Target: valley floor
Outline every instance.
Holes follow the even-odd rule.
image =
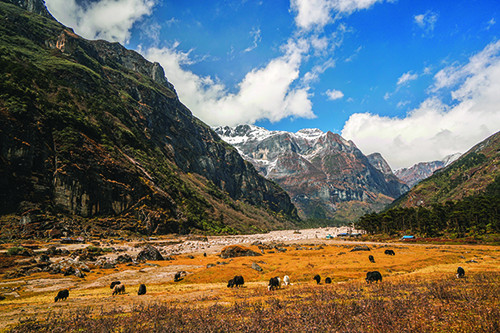
[[[335,228],[292,231],[280,231],[263,235],[219,237],[165,237],[146,241],[176,260],[121,264],[112,269],[94,268],[83,278],[40,272],[14,279],[4,279],[9,267],[1,266],[0,294],[6,297],[0,304],[0,330],[29,331],[254,331],[303,331],[378,332],[386,330],[425,331],[487,332],[500,328],[500,247],[479,245],[438,245],[370,243],[325,239],[326,235],[341,232]],[[111,247],[115,250],[105,255],[110,257],[125,253],[135,256],[146,242],[121,240],[100,240],[100,247]],[[242,244],[258,253],[265,253],[260,256],[223,259],[218,256],[223,247],[232,244]],[[289,275],[292,284],[275,291],[267,291],[267,283],[271,277]],[[384,282],[368,285],[364,280],[367,272],[376,270],[382,274]],[[112,296],[109,283],[119,279],[126,287],[126,294]],[[237,274],[245,278],[244,287],[231,289],[226,287],[227,281]],[[54,303],[56,291],[69,288],[69,299]],[[457,266],[465,268],[466,279],[455,279]],[[137,291],[140,283],[147,284],[147,295],[138,296]],[[64,245],[70,252],[91,244]],[[175,272],[186,271],[181,281],[173,282]],[[371,251],[350,251],[363,244],[369,247]],[[323,278],[319,285],[312,279],[317,273]],[[395,256],[384,255],[386,249],[395,250]],[[325,277],[331,277],[333,284],[323,284]],[[42,252],[49,244],[40,244],[38,251]],[[251,267],[255,263],[262,268],[260,272]],[[375,258],[375,264],[368,260],[369,254]]]

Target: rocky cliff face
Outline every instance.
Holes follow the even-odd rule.
[[[400,179],[393,173],[391,168],[386,160],[382,156],[380,153],[374,153],[367,156],[370,163],[371,164],[384,175],[385,179],[392,191],[402,194],[408,191],[409,187],[404,181]]]
[[[29,14],[21,8],[43,13],[38,6],[42,1],[4,1],[0,2],[0,164],[0,214],[31,215],[30,220],[54,221],[49,216],[61,213],[85,218],[120,217],[127,226],[113,223],[113,228],[122,228],[142,232],[187,232],[193,229],[202,229],[210,232],[266,230],[284,226],[297,219],[296,211],[287,194],[279,186],[259,175],[250,163],[244,161],[235,149],[224,143],[210,128],[194,117],[180,101],[159,64],[149,62],[137,53],[126,49],[119,44],[102,41],[87,41],[49,17]]]
[[[410,188],[414,186],[423,180],[429,177],[436,171],[449,165],[459,158],[462,154],[458,153],[447,156],[440,161],[422,162],[416,164],[409,168],[405,168],[399,169],[395,171],[395,175],[402,181],[406,183]]]
[[[317,129],[305,129],[295,133],[272,131],[249,125],[241,125],[234,128],[228,127],[219,127],[215,129],[222,139],[236,147],[244,157],[254,165],[260,173],[280,184],[290,195],[303,217],[322,218],[340,218],[339,210],[343,211],[342,217],[353,217],[367,210],[378,208],[398,197],[407,188],[396,179],[394,184],[386,180],[386,176],[371,164],[368,159],[354,144],[331,132],[324,133]],[[352,203],[345,209],[347,202]],[[360,205],[352,205],[353,201]]]

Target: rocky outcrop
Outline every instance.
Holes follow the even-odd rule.
[[[293,133],[278,131],[271,131],[251,125],[241,125],[234,128],[228,127],[219,127],[214,130],[227,142],[235,146],[247,160],[251,162],[261,174],[275,181],[289,193],[303,217],[312,218],[327,218],[338,217],[339,207],[348,202],[357,202],[363,205],[367,204],[372,209],[377,209],[372,204],[380,206],[391,201],[396,198],[407,189],[394,175],[384,174],[371,164],[368,159],[356,146],[352,141],[347,141],[337,134],[330,132],[324,133],[317,129],[306,129]],[[352,205],[348,210],[358,209]],[[355,213],[351,218],[361,214]]]
[[[149,244],[144,247],[144,249],[139,252],[136,259],[138,261],[144,261],[149,260],[158,261],[165,260],[159,251],[159,250]]]
[[[379,170],[383,174],[388,185],[393,193],[400,193],[400,195],[407,192],[410,187],[404,181],[399,178],[393,173],[391,168],[387,162],[380,153],[374,153],[367,156],[368,160],[372,166]]]
[[[252,165],[241,158],[236,150],[226,144],[206,125],[200,121],[182,104],[160,65],[146,60],[136,52],[126,49],[118,43],[85,40],[52,19],[37,21],[38,26],[31,23],[32,16],[21,15],[21,10],[2,1],[0,5],[0,24],[5,34],[0,42],[6,45],[1,50],[25,47],[17,44],[19,39],[30,41],[30,49],[22,59],[11,53],[1,52],[0,74],[9,78],[0,82],[0,209],[0,214],[16,214],[32,217],[26,231],[42,218],[46,220],[56,214],[87,218],[112,217],[102,225],[147,234],[177,232],[185,233],[195,229],[221,231],[247,230],[251,224],[265,230],[291,224],[298,219],[295,208],[286,192],[274,183],[259,175]],[[44,232],[55,226],[48,220]]]

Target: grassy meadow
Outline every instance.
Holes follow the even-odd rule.
[[[350,252],[357,245],[326,241],[322,244],[279,244],[280,253],[274,248],[265,249],[263,256],[222,259],[214,253],[205,256],[201,253],[193,253],[194,258],[179,254],[176,260],[149,262],[136,267],[121,265],[115,270],[94,270],[83,279],[64,277],[71,280],[69,300],[54,303],[55,290],[44,291],[43,284],[52,279],[62,279],[62,276],[37,273],[19,280],[0,280],[0,286],[18,287],[19,297],[8,297],[0,303],[0,330],[18,332],[291,332],[500,332],[500,249],[494,246],[468,245],[368,244],[371,251]],[[107,275],[128,272],[134,270],[143,271],[147,295],[137,296],[138,283],[125,283],[127,290],[125,295],[112,296],[109,286],[89,287]],[[189,267],[187,275],[179,282],[157,279],[149,284],[147,278],[169,267]],[[272,292],[266,288],[269,277],[289,275],[292,284]],[[367,271],[381,271],[383,282],[368,285],[364,280]],[[242,275],[245,279],[244,287],[231,289],[226,287],[227,281],[235,275]],[[466,272],[466,279],[455,279],[457,266],[462,266]],[[322,283],[318,285],[311,279],[316,273],[321,275]],[[29,280],[40,281],[36,288],[27,288]],[[264,271],[259,272],[251,268],[252,263],[257,263]],[[384,254],[385,249],[393,249],[397,255],[389,256]],[[331,277],[333,284],[323,284],[325,277]],[[368,261],[368,255],[374,255],[375,263]],[[249,246],[259,254],[261,250],[255,246]]]

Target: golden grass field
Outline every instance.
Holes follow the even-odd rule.
[[[47,322],[58,317],[62,326],[65,318],[69,318],[77,313],[85,313],[88,319],[127,317],[131,319],[146,308],[154,308],[184,309],[183,315],[197,309],[201,311],[211,311],[225,307],[234,311],[234,307],[241,303],[252,307],[246,315],[252,317],[258,306],[273,307],[274,302],[282,300],[288,307],[309,302],[323,293],[331,296],[333,292],[340,299],[360,299],[368,295],[369,300],[376,296],[392,302],[392,297],[401,299],[402,295],[412,294],[425,287],[431,303],[441,309],[439,289],[447,290],[463,284],[471,293],[474,286],[489,289],[494,297],[483,302],[487,309],[500,307],[499,295],[500,273],[500,248],[495,246],[473,245],[369,244],[371,251],[349,252],[356,245],[327,240],[322,242],[281,244],[287,252],[267,251],[263,256],[222,259],[215,253],[209,253],[206,257],[201,253],[193,253],[194,259],[190,259],[187,255],[179,255],[175,261],[156,261],[134,267],[119,265],[116,270],[95,269],[83,279],[39,273],[16,280],[0,280],[0,288],[17,288],[18,297],[10,296],[0,302],[0,330],[7,331],[23,322],[28,323],[13,331],[31,330],[54,331],[33,324]],[[126,294],[113,296],[108,284],[101,285],[107,275],[116,276],[121,273],[126,287]],[[273,291],[267,291],[267,283],[270,277],[289,275],[292,285]],[[376,285],[367,285],[364,280],[367,271],[380,271],[384,281]],[[58,282],[63,288],[69,285],[70,295],[67,300],[54,303]],[[231,289],[226,287],[227,281],[235,275],[242,275],[246,281],[244,287]],[[187,271],[188,275],[178,282],[172,282],[171,273],[181,269]],[[312,279],[315,274],[320,274],[323,282],[327,276],[334,282],[330,285],[317,284]],[[458,265],[465,269],[467,278],[458,281],[455,276]],[[137,295],[139,282],[147,284],[147,294],[142,296]],[[436,321],[436,325],[428,324],[437,331],[448,331],[449,326],[441,327]],[[254,261],[263,268],[263,272],[258,272],[250,267]],[[116,331],[135,331],[127,325],[116,327]],[[187,326],[179,326],[175,329],[164,331],[190,331]],[[332,331],[328,326],[319,325],[315,331]],[[384,254],[385,249],[393,249],[397,255],[389,256]],[[225,329],[216,325],[222,331],[231,331],[241,326],[231,326]],[[359,327],[359,331],[376,332],[379,328],[368,329]],[[498,310],[490,320],[499,322]],[[368,255],[374,255],[375,263],[368,261]],[[413,286],[405,291],[397,286]],[[247,246],[259,253],[257,246]],[[115,331],[101,327],[96,329],[104,331]],[[347,326],[339,331],[350,331]],[[449,331],[461,331],[459,327]],[[207,264],[216,264],[208,269]],[[95,281],[101,281],[100,287]],[[433,287],[439,285],[445,283],[442,287]]]

